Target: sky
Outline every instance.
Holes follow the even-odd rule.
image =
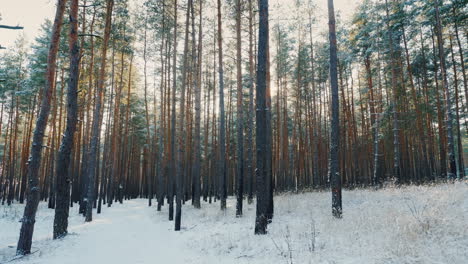
[[[30,44],[39,35],[40,25],[44,22],[46,18],[53,20],[55,12],[55,8],[56,0],[0,0],[0,11],[1,19],[0,24],[15,25],[24,26],[25,30],[10,30],[0,29],[0,45],[8,48],[13,46],[16,39],[23,33]],[[342,18],[346,19],[349,18],[358,3],[363,0],[334,0],[335,4],[335,10],[340,13]],[[295,0],[270,0],[270,4],[271,8],[280,9],[282,5],[292,5]],[[327,0],[315,0],[315,2],[324,15],[326,15],[327,5]],[[322,26],[327,28],[327,23]]]
[[[21,34],[25,34],[26,38],[30,42],[34,41],[34,38],[39,35],[40,25],[44,22],[46,18],[53,20],[55,13],[55,8],[56,0],[0,0],[0,11],[1,19],[0,24],[4,24],[12,26],[20,25],[26,28],[23,30],[10,30],[0,29],[0,45],[8,48],[13,46],[15,41]]]

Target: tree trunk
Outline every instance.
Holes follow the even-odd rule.
[[[221,7],[221,0],[217,0],[217,6],[218,14],[217,12],[218,28],[218,47],[219,51],[218,62],[219,86],[219,112],[220,116],[219,127],[219,143],[218,141],[219,149],[218,164],[219,186],[220,204],[221,210],[225,210],[226,208],[227,189],[226,178],[226,149],[225,142],[226,144],[225,135],[225,120],[224,97],[224,80],[223,57],[223,45],[222,30]]]
[[[269,65],[268,61],[269,53],[269,47],[268,43],[269,39],[268,4],[268,0],[259,0],[258,4],[259,10],[259,28],[257,69],[256,102],[256,138],[257,164],[256,169],[257,187],[257,206],[256,211],[255,234],[266,234],[269,217],[271,202],[271,198],[272,184],[271,180],[272,176],[271,161],[271,105],[269,89]]]
[[[237,195],[236,212],[236,216],[242,216],[243,203],[244,181],[244,150],[243,146],[244,142],[243,133],[243,125],[244,121],[243,114],[243,95],[242,72],[242,51],[241,28],[241,7],[241,0],[236,0],[236,52],[237,56],[236,60],[237,76],[237,142],[237,171],[236,175],[237,185]]]
[[[146,166],[143,168],[146,174],[152,178],[151,164],[150,160],[152,156],[150,145],[151,145],[150,138],[151,137],[150,132],[149,114],[148,105],[148,93],[147,88],[148,84],[147,79],[147,25],[147,19],[148,14],[146,14],[144,28],[143,58],[144,64],[143,70],[144,72],[144,94],[145,110],[146,132],[146,144],[145,148],[147,148],[146,156],[147,162]],[[152,182],[149,182],[148,188],[149,188],[148,202],[148,206],[152,205],[153,192],[152,187]]]
[[[171,122],[170,145],[171,143],[170,150],[170,178],[169,176],[170,181],[168,189],[169,216],[169,220],[172,221],[174,216],[174,195],[176,175],[176,156],[175,149],[176,127],[176,98],[177,80],[176,76],[177,70],[177,25],[177,0],[174,0],[174,44],[174,49],[172,69],[173,73],[172,74],[173,79],[172,96]]]
[[[335,16],[333,0],[328,0],[329,33],[330,51],[330,66],[331,102],[331,110],[332,112],[330,129],[331,127],[330,144],[330,162],[329,175],[332,194],[332,213],[335,218],[342,218],[342,197],[340,169],[339,154],[340,139],[339,122],[339,104],[338,85],[337,62],[337,44],[335,24]]]
[[[387,25],[388,29],[388,34],[390,50],[390,54],[392,77],[392,84],[393,100],[391,104],[393,115],[393,132],[394,154],[394,165],[393,163],[394,176],[399,184],[402,182],[401,176],[400,159],[400,143],[398,113],[398,94],[399,92],[397,80],[397,68],[396,57],[394,48],[393,35],[389,21]],[[386,16],[389,20],[389,10],[387,0],[385,1],[386,11]]]
[[[467,78],[465,69],[464,50],[460,40],[458,24],[456,20],[454,22],[455,35],[457,42],[461,65],[463,79],[465,98],[465,111],[468,111],[467,106],[468,108],[468,89]],[[466,129],[466,133],[468,133],[468,122],[465,122]],[[453,12],[454,18],[456,15],[456,11],[454,7]]]
[[[199,1],[199,23],[198,50],[196,54],[196,58],[193,58],[194,64],[196,60],[196,71],[193,72],[197,75],[193,79],[194,86],[195,92],[195,120],[194,150],[193,179],[193,204],[195,208],[200,208],[200,196],[201,191],[200,172],[201,148],[201,136],[200,132],[201,114],[201,85],[202,63],[202,5],[203,1]],[[192,29],[193,49],[195,46],[195,28],[192,22]],[[192,3],[192,21],[194,20],[194,16],[193,11],[194,8]]]
[[[57,159],[56,176],[57,181],[56,188],[56,200],[53,235],[54,239],[61,238],[67,234],[69,207],[70,191],[69,166],[74,142],[74,138],[78,117],[78,90],[79,68],[79,63],[80,59],[78,39],[78,0],[71,0],[70,11],[70,38],[69,42],[70,58],[70,71],[67,95],[67,117],[66,128],[59,151]]]
[[[188,54],[189,34],[189,27],[190,11],[193,4],[193,0],[189,0],[188,3],[186,15],[185,38],[183,60],[182,77],[181,94],[179,102],[179,111],[178,136],[177,134],[178,142],[177,164],[176,173],[176,210],[175,227],[175,231],[179,231],[181,223],[181,211],[183,195],[184,164],[185,150],[185,137],[186,135],[184,125],[185,127],[185,94],[187,83]]]
[[[53,83],[55,78],[56,61],[59,45],[59,41],[65,7],[67,0],[58,0],[57,8],[52,30],[52,34],[47,62],[46,77],[46,82],[42,97],[41,108],[36,123],[36,127],[34,132],[30,159],[28,169],[28,178],[27,201],[22,220],[22,224],[17,249],[17,255],[23,255],[31,253],[32,238],[33,234],[36,214],[39,201],[39,179],[38,175],[41,159],[42,144],[50,110]]]
[[[253,22],[254,18],[252,2],[254,0],[249,0],[249,59],[249,108],[247,120],[247,160],[246,165],[247,169],[247,173],[246,177],[248,180],[247,186],[248,186],[248,202],[250,205],[253,201],[253,182],[254,178],[253,155],[253,137],[254,115],[254,67],[253,40]]]
[[[461,131],[460,120],[459,97],[457,70],[455,57],[453,49],[453,43],[452,36],[449,37],[450,43],[450,49],[451,53],[453,70],[454,76],[453,76],[455,92],[455,99],[456,121],[457,144],[458,171],[457,172],[459,178],[463,178],[464,176],[464,168],[463,149]]]
[[[166,70],[170,70],[166,65],[166,61],[168,60],[168,56],[164,57],[165,52],[167,55],[167,47],[166,34],[163,34],[161,40],[161,45],[160,49],[161,55],[161,71],[162,73],[160,91],[160,116],[158,132],[159,136],[159,142],[157,153],[157,162],[158,192],[157,211],[161,211],[161,207],[163,206],[166,183],[164,180],[164,177],[166,170],[167,165],[166,160],[167,155],[165,151],[167,143],[165,145],[164,139],[166,139],[165,128],[166,123],[165,120],[165,115],[166,111],[165,104],[165,98],[166,81],[167,75]],[[165,0],[162,1],[163,6],[162,13],[163,13],[162,22],[162,29],[166,32],[166,25]],[[155,127],[156,125],[156,115],[155,117]],[[156,100],[155,98],[154,104],[156,104]]]
[[[454,179],[457,174],[456,162],[455,157],[455,152],[454,141],[452,123],[453,125],[453,115],[451,107],[451,96],[449,90],[447,73],[446,69],[445,54],[443,45],[444,45],[442,34],[441,18],[440,17],[439,10],[440,0],[435,0],[436,20],[436,32],[438,48],[438,52],[440,63],[440,67],[442,75],[443,80],[443,87],[445,92],[446,124],[447,135],[449,171],[448,170],[447,177],[449,179]]]
[[[89,179],[89,183],[87,191],[87,195],[86,214],[85,221],[88,222],[92,221],[92,206],[94,202],[94,179],[95,177],[97,164],[99,159],[98,155],[100,132],[102,116],[101,111],[103,100],[104,86],[106,78],[106,66],[107,52],[110,35],[112,16],[112,12],[114,4],[114,0],[107,0],[106,7],[106,16],[104,36],[102,47],[101,56],[102,56],[97,86],[95,100],[95,106],[93,114],[93,118],[89,156],[88,175]]]

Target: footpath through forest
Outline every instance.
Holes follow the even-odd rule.
[[[177,263],[191,263],[186,261],[186,256],[181,253],[177,239],[181,239],[172,230],[172,225],[156,215],[154,208],[148,208],[145,200],[124,201],[124,205],[114,204],[111,208],[103,207],[103,213],[95,216],[95,220],[90,223],[85,223],[84,218],[77,214],[78,206],[71,208],[69,235],[62,239],[56,241],[52,240],[53,210],[47,209],[47,204],[42,202],[39,209],[33,245],[33,254],[13,263],[45,263],[49,264],[60,263],[102,263],[152,263],[171,260]],[[0,235],[0,243],[7,242],[11,247],[15,245],[19,229],[19,225],[10,222],[10,228],[4,229],[2,224],[0,234],[6,231],[6,236]],[[15,211],[23,208],[16,207],[12,209],[2,208],[2,213],[7,219],[14,215],[21,216],[20,212]]]

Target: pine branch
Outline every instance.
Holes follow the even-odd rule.
[[[92,34],[79,34],[79,37],[87,36],[94,37],[101,39],[102,39],[102,37],[98,35]]]
[[[0,25],[0,28],[14,30],[21,30],[25,28],[21,26],[12,26],[4,25]]]
[[[99,6],[102,4],[97,3],[96,4],[84,5],[79,5],[80,8],[84,8],[93,7]]]

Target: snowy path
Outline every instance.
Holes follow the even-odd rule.
[[[127,201],[124,206],[115,205],[114,208],[108,209],[106,213],[98,217],[92,224],[75,224],[71,227],[70,232],[78,234],[79,238],[75,240],[72,236],[64,242],[68,244],[61,245],[57,252],[53,257],[48,259],[47,263],[63,263],[63,259],[68,259],[67,263],[144,263],[149,259],[171,259],[177,263],[182,263],[186,262],[183,255],[177,253],[177,244],[176,237],[170,229],[169,223],[158,223],[150,218],[149,208],[145,206],[141,201]]]
[[[390,188],[378,191],[366,190],[343,191],[344,218],[336,221],[331,216],[329,192],[320,192],[275,196],[275,217],[266,236],[254,236],[253,231],[256,205],[245,205],[243,218],[235,218],[235,200],[230,197],[226,213],[219,211],[219,203],[209,204],[203,203],[201,210],[194,209],[189,202],[183,207],[182,228],[180,232],[173,232],[173,222],[167,221],[167,206],[160,212],[156,212],[156,207],[147,207],[147,200],[139,199],[113,205],[111,209],[103,206],[103,213],[95,216],[93,223],[85,223],[82,217],[77,214],[78,207],[71,208],[70,215],[69,235],[61,240],[51,240],[53,211],[48,209],[44,203],[40,204],[34,237],[33,248],[40,249],[37,253],[10,263],[31,264],[135,264],[169,263],[174,264],[310,264],[343,264],[399,264],[403,263],[420,264],[468,264],[468,182],[431,186],[414,186],[399,188]],[[10,207],[0,205],[0,264],[14,255],[23,207],[17,204]]]
[[[147,200],[125,201],[124,205],[114,204],[112,208],[103,207],[103,214],[97,215],[92,223],[84,223],[82,218],[76,214],[77,207],[71,208],[69,235],[61,240],[55,241],[46,233],[51,233],[51,225],[44,225],[53,223],[53,210],[45,209],[45,204],[41,204],[34,237],[33,250],[40,248],[39,252],[14,263],[42,263],[46,264],[103,263],[149,263],[149,260],[170,260],[174,263],[192,263],[191,260],[196,254],[189,249],[179,248],[183,241],[176,241],[181,238],[179,233],[173,232],[173,222],[162,221],[162,213],[155,217],[154,207],[150,208],[146,205]],[[16,234],[19,229],[19,227],[8,230],[11,236],[2,237],[3,228],[0,229],[0,264],[2,262],[1,254],[6,251],[9,256],[13,251],[17,238]],[[9,245],[9,250],[1,249],[5,244]]]

